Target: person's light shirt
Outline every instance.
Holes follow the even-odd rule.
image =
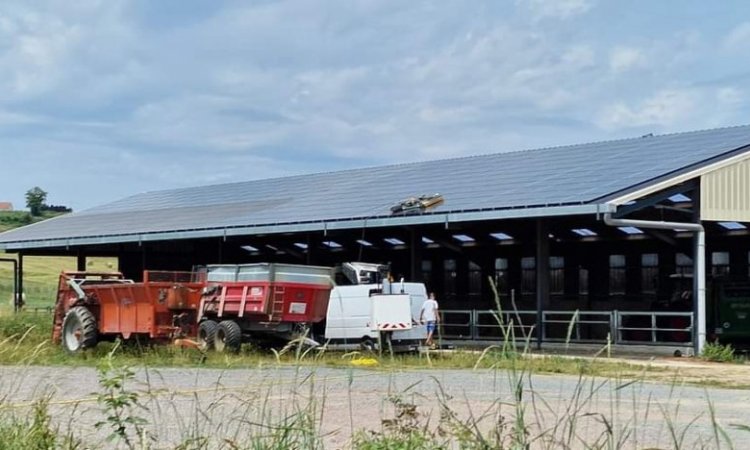
[[[432,322],[436,320],[438,305],[437,301],[433,299],[429,299],[424,302],[422,309],[422,319],[425,321]]]

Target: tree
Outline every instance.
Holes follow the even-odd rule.
[[[39,216],[45,204],[47,196],[47,192],[43,190],[40,187],[36,186],[31,189],[27,191],[25,195],[26,199],[26,204],[30,211],[32,216]]]

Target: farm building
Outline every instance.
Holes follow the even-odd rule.
[[[9,202],[0,202],[0,211],[13,211],[13,204]]]
[[[331,265],[345,261],[389,262],[394,277],[422,281],[437,294],[445,315],[445,334],[458,339],[476,340],[498,336],[497,326],[489,310],[495,308],[493,285],[497,287],[504,314],[523,330],[531,330],[538,343],[566,339],[583,342],[682,344],[700,348],[707,338],[750,335],[750,293],[744,298],[750,265],[750,126],[736,127],[478,156],[143,193],[94,208],[0,234],[0,247],[24,255],[76,255],[83,270],[87,256],[117,256],[124,274],[137,280],[144,269],[190,270],[194,265],[278,261]],[[718,322],[717,280],[732,280],[731,288],[721,285],[735,301]]]

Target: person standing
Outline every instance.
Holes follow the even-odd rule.
[[[420,313],[420,323],[426,323],[427,335],[425,345],[430,347],[434,346],[433,336],[439,321],[439,309],[437,301],[436,301],[434,292],[431,292],[423,304]]]

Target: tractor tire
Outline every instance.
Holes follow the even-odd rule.
[[[216,330],[214,344],[216,351],[223,352],[237,353],[240,349],[242,341],[242,332],[240,326],[235,321],[229,320],[224,320],[218,324],[218,326]]]
[[[200,349],[204,351],[211,350],[215,348],[215,343],[216,333],[218,326],[218,322],[211,320],[205,320],[200,323],[198,327],[198,332],[197,341]]]
[[[95,347],[97,343],[98,332],[96,320],[93,314],[85,306],[78,306],[70,309],[66,314],[63,320],[62,329],[62,346],[68,353],[73,354],[77,353],[85,349]]]

